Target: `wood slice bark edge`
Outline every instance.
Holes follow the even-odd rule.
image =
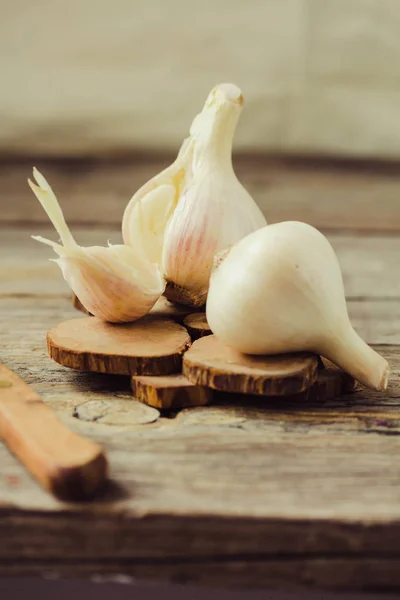
[[[188,379],[181,374],[156,377],[148,376],[135,376],[131,377],[131,387],[135,398],[148,405],[157,408],[165,410],[174,410],[188,407],[203,406],[210,404],[213,398],[213,392],[210,388],[193,385]]]
[[[193,313],[185,317],[183,321],[184,326],[186,327],[191,337],[192,341],[199,339],[200,337],[204,337],[213,334],[208,324],[205,312],[200,312],[198,313]]]
[[[182,356],[191,343],[190,336],[184,327],[171,320],[149,315],[133,323],[123,324],[110,324],[93,317],[74,319],[61,323],[50,330],[47,335],[47,344],[49,356],[58,363],[73,369],[111,374],[130,375],[163,375],[180,372],[182,364]]]
[[[283,396],[296,394],[302,392],[316,382],[318,370],[318,357],[310,353],[303,353],[275,356],[250,356],[241,354],[226,346],[213,335],[197,339],[183,357],[183,374],[195,385],[206,386],[222,391],[243,394],[271,396]]]

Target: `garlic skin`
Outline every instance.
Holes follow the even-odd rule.
[[[352,328],[348,315],[340,267],[333,249],[326,238],[316,229],[304,223],[296,222],[283,222],[266,227],[249,235],[235,245],[218,260],[211,278],[206,310],[207,319],[213,333],[228,345],[241,352],[248,354],[277,354],[304,351],[310,351],[326,357],[367,387],[377,390],[384,390],[387,386],[389,367],[387,361],[366,344]]]
[[[60,236],[62,245],[38,236],[32,236],[35,240],[51,246],[60,257],[54,260],[59,266],[66,281],[86,309],[94,315],[105,321],[120,323],[133,321],[147,314],[164,291],[165,283],[157,266],[149,262],[131,248],[123,245],[82,247],[76,243],[66,223],[61,209],[54,193],[44,177],[34,168],[33,175],[38,185],[28,180],[29,185],[43,207]]]
[[[167,282],[165,296],[173,301],[197,307],[205,305],[214,256],[220,251],[254,231],[266,225],[265,217],[254,201],[238,180],[232,165],[232,146],[234,134],[244,101],[241,90],[233,84],[220,84],[211,91],[200,114],[194,119],[190,131],[190,137],[185,140],[174,163],[143,186],[133,197],[125,210],[122,227],[125,244],[141,249],[151,260],[161,265],[162,272]]]

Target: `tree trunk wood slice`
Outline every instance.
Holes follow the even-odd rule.
[[[285,404],[279,406],[289,407],[293,402],[293,407],[299,403],[317,403],[326,401],[354,392],[357,388],[357,382],[350,376],[328,360],[323,359],[319,365],[318,370],[317,379],[313,385],[299,393],[287,395],[284,397]],[[223,392],[215,392],[214,397],[214,402],[216,405],[253,406],[260,408],[268,406],[269,401],[276,402],[276,397],[250,395],[246,397],[242,394],[235,394]]]
[[[333,399],[343,394],[351,393],[357,389],[358,384],[352,377],[328,360],[324,358],[322,359],[323,368],[319,368],[317,380],[313,386],[301,394],[304,399],[315,401],[323,401]]]
[[[135,398],[146,404],[156,408],[167,410],[181,409],[187,407],[203,406],[211,403],[213,398],[213,392],[210,388],[193,385],[188,379],[181,374],[157,377],[151,376],[133,376],[131,379],[131,386]]]
[[[104,483],[107,473],[107,461],[100,447],[94,442],[72,432],[58,420],[52,409],[43,402],[34,390],[14,373],[0,363],[0,437],[10,449],[43,487],[58,497],[65,500],[79,500],[93,496]]]
[[[253,356],[241,354],[225,345],[213,334],[196,340],[185,355],[183,361],[183,374],[194,384],[202,386],[208,386],[214,389],[227,392],[253,395],[282,396],[292,395],[303,392],[316,382],[318,371],[318,357],[310,353],[302,353],[272,356]]]
[[[191,343],[190,336],[184,327],[169,319],[149,315],[139,320],[126,324],[110,324],[94,317],[74,319],[61,323],[50,330],[47,335],[47,346],[50,357],[60,364],[73,369],[121,375],[164,375],[181,371],[182,356]]]
[[[175,303],[162,296],[159,299],[151,310],[149,314],[171,319],[181,324],[182,324],[187,315],[195,313],[196,308]],[[77,296],[73,292],[72,297],[72,303],[75,308],[80,311],[91,316],[91,314],[83,305]],[[203,308],[199,308],[198,311],[203,311]]]
[[[193,341],[202,337],[207,336],[213,334],[209,326],[204,312],[197,313],[191,314],[185,317],[183,323],[188,330],[192,340]]]

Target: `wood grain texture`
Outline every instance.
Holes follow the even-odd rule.
[[[213,402],[220,405],[227,405],[235,404],[241,406],[255,406],[261,408],[264,406],[270,406],[274,403],[281,402],[286,406],[290,403],[301,405],[307,404],[310,402],[323,402],[337,398],[344,394],[348,394],[361,389],[354,379],[325,358],[323,358],[318,368],[317,377],[315,383],[305,390],[299,393],[282,397],[264,396],[258,396],[250,395],[245,397],[241,394],[237,394],[220,392],[215,392]]]
[[[37,487],[14,458],[0,446],[0,536],[0,570],[3,575],[51,572],[69,576],[116,573],[160,581],[189,581],[205,585],[240,586],[289,585],[294,588],[302,587],[400,590],[395,565],[400,555],[400,466],[394,458],[400,451],[400,348],[387,346],[377,348],[394,367],[390,389],[383,395],[364,390],[325,401],[310,398],[308,403],[266,401],[263,406],[226,405],[185,409],[172,419],[158,418],[152,422],[129,421],[129,387],[129,378],[67,370],[46,358],[44,332],[54,323],[75,313],[68,296],[64,298],[0,298],[0,359],[24,377],[72,430],[100,442],[109,456],[113,481],[100,502],[78,507],[56,502]],[[103,422],[114,404],[124,401],[118,421]],[[83,406],[90,401],[92,416],[99,410],[93,402],[102,402],[99,419],[88,420]],[[345,574],[335,578],[335,565],[346,565]]]
[[[193,385],[187,378],[180,374],[161,377],[143,376],[133,376],[131,379],[131,387],[135,398],[153,407],[165,410],[176,410],[184,407],[199,406],[203,406],[211,403],[213,399],[213,393],[211,389],[204,387]]]
[[[234,393],[251,394],[271,396],[285,396],[302,392],[314,384],[317,378],[318,356],[307,353],[301,353],[276,356],[252,356],[242,354],[225,345],[212,334],[195,341],[183,357],[183,363],[182,372],[194,385],[207,386],[217,390]]]
[[[40,575],[44,572],[48,578],[90,578],[97,583],[115,582],[134,585],[138,582],[168,582],[182,586],[186,584],[213,589],[214,593],[219,589],[221,594],[228,589],[244,592],[257,589],[259,594],[269,590],[287,590],[303,595],[309,593],[311,598],[332,600],[333,596],[325,589],[330,589],[340,600],[343,596],[352,600],[397,600],[400,583],[400,561],[397,557],[381,559],[355,556],[345,553],[330,555],[319,553],[315,555],[281,555],[271,556],[258,554],[254,556],[240,554],[190,560],[186,557],[168,558],[156,560],[151,558],[137,559],[116,559],[110,556],[103,560],[92,561],[82,560],[42,560],[39,564],[32,560],[17,562],[2,560],[0,564],[0,575],[13,576]],[[188,521],[185,526],[192,529],[192,524]],[[219,532],[219,524],[215,522],[215,530]],[[303,535],[305,531],[299,531],[299,535]],[[265,596],[272,600],[274,596]],[[238,524],[234,521],[232,527]],[[352,593],[358,593],[354,598]]]
[[[53,327],[47,334],[47,345],[49,356],[61,365],[74,369],[120,375],[163,375],[179,372],[181,367],[183,354],[190,344],[190,338],[186,329],[173,321],[156,316],[149,315],[133,323],[117,324],[106,323],[94,317],[75,319],[63,322]]]
[[[362,389],[326,400],[311,392],[299,403],[299,397],[263,399],[262,407],[253,397],[225,398],[223,404],[184,409],[168,419],[133,399],[128,378],[66,369],[46,357],[45,332],[57,322],[78,316],[56,265],[47,261],[50,250],[29,240],[31,232],[52,237],[43,212],[25,185],[27,164],[1,166],[4,201],[0,242],[0,360],[31,384],[68,427],[102,445],[109,456],[112,481],[100,502],[76,506],[59,502],[41,490],[4,446],[0,448],[0,573],[4,574],[49,573],[73,576],[120,574],[159,581],[196,582],[204,585],[326,588],[399,592],[400,522],[400,463],[400,349],[400,345],[399,223],[399,182],[397,168],[261,161],[238,162],[238,174],[266,212],[269,221],[298,218],[326,228],[342,267],[351,320],[362,337],[382,354],[392,366],[390,387],[383,395]],[[108,162],[37,163],[54,186],[79,242],[87,245],[119,242],[122,212],[133,191],[168,161],[115,164]],[[25,221],[18,230],[9,227],[11,221]],[[363,230],[362,235],[344,230]]]
[[[369,435],[352,436],[327,428],[321,436],[321,429],[286,430],[277,424],[275,430],[264,422],[258,430],[253,426],[258,420],[245,411],[240,419],[212,420],[170,423],[173,427],[119,434],[119,441],[103,430],[92,434],[103,439],[113,458],[113,472],[120,486],[110,489],[102,503],[76,508],[43,503],[43,499],[30,490],[29,507],[21,496],[21,488],[29,490],[19,471],[0,452],[6,495],[12,489],[13,505],[2,506],[0,524],[2,541],[0,560],[2,573],[51,572],[63,574],[122,573],[158,580],[197,582],[208,585],[237,586],[262,586],[274,581],[274,564],[279,565],[279,584],[284,583],[284,574],[290,574],[290,588],[306,586],[361,589],[398,589],[398,577],[389,565],[399,557],[399,494],[396,479],[400,472],[392,454],[399,451],[398,439]],[[293,569],[293,565],[308,565],[323,559],[326,570],[304,579],[304,572]],[[338,582],[332,566],[347,563],[346,574]],[[366,578],[361,569],[371,561],[375,565],[373,573]],[[240,570],[231,581],[228,564]],[[207,572],[203,564],[220,566]],[[388,511],[382,519],[382,506]]]
[[[184,320],[184,325],[187,329],[191,337],[192,341],[211,334],[212,333],[207,321],[205,313],[195,313],[187,316]]]
[[[343,394],[350,393],[359,387],[356,381],[349,375],[325,358],[321,359],[323,368],[319,368],[318,373],[317,380],[314,385],[303,393],[307,400],[323,401],[326,400],[333,399]]]
[[[19,377],[0,363],[0,438],[43,487],[59,498],[66,500],[81,500],[95,495],[104,484],[107,474],[107,461],[99,445],[71,432],[57,419],[53,410],[44,403],[35,391]]]
[[[319,228],[365,231],[398,232],[400,228],[400,208],[398,200],[400,193],[400,178],[397,165],[383,165],[371,163],[337,163],[326,161],[276,159],[260,156],[238,156],[235,162],[237,174],[242,182],[260,206],[270,223],[286,220],[296,220],[305,221]],[[86,160],[56,161],[35,160],[36,166],[46,177],[56,192],[69,223],[92,224],[120,227],[124,209],[136,190],[149,179],[172,162],[174,155],[156,158],[135,156],[122,160]],[[46,215],[26,184],[26,180],[32,170],[32,160],[0,163],[0,178],[2,182],[2,191],[7,200],[2,207],[1,220],[5,223],[27,222],[40,224],[48,222]]]

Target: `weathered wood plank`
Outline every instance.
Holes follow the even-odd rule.
[[[181,585],[187,584],[216,588],[214,593],[218,593],[218,588],[246,589],[268,590],[275,589],[291,591],[332,589],[334,596],[324,590],[323,595],[312,594],[310,598],[338,599],[337,592],[363,592],[367,594],[354,596],[354,600],[382,600],[384,592],[386,598],[396,600],[400,584],[400,559],[396,557],[383,559],[370,557],[362,558],[345,555],[306,557],[281,556],[272,558],[259,556],[251,557],[242,555],[228,558],[213,555],[210,559],[204,558],[196,560],[186,558],[157,561],[153,558],[145,560],[116,560],[113,556],[103,561],[75,561],[42,559],[38,561],[1,561],[0,566],[0,574],[19,576],[45,574],[50,580],[65,577],[81,578],[90,577],[97,583],[110,582],[114,581],[134,584],[142,581],[175,583]],[[215,527],[218,532],[219,522]],[[271,598],[276,596],[265,596]]]
[[[70,290],[63,278],[58,266],[48,259],[57,257],[52,249],[31,239],[31,234],[40,234],[54,240],[59,239],[53,227],[46,225],[33,224],[23,229],[8,229],[1,231],[0,240],[0,295],[60,295],[71,294]],[[99,230],[91,228],[74,228],[73,232],[79,244],[88,246],[95,245],[106,245],[108,239],[113,244],[121,243],[122,239],[121,233],[117,229],[103,228]]]
[[[4,447],[0,447],[0,555],[1,573],[27,574],[51,571],[66,575],[117,572],[155,580],[188,581],[211,585],[280,585],[288,575],[293,588],[301,586],[399,589],[397,570],[393,568],[400,554],[400,464],[392,458],[400,452],[400,350],[395,347],[381,348],[394,367],[393,384],[385,395],[364,391],[322,404],[310,403],[300,408],[290,404],[255,406],[224,406],[185,410],[172,420],[130,410],[129,379],[74,372],[51,362],[46,356],[44,332],[51,324],[76,313],[68,297],[59,299],[3,298],[0,303],[0,359],[31,383],[73,429],[101,443],[108,455],[114,482],[100,503],[78,506],[59,503],[42,491]],[[348,565],[346,575],[338,581],[332,574],[339,560]],[[87,412],[96,414],[96,401],[99,420],[87,421]],[[361,568],[373,564],[367,581]],[[115,420],[114,402],[120,412]],[[300,565],[309,570],[306,579]],[[273,557],[281,556],[276,567]]]
[[[354,327],[367,342],[371,344],[400,344],[400,299],[394,299],[391,301],[368,301],[357,301],[349,300],[347,303],[350,319]]]
[[[345,163],[339,164],[332,162],[275,160],[260,156],[252,157],[238,156],[236,162],[238,176],[258,203],[271,223],[284,220],[302,220],[320,228],[396,232],[400,230],[400,176],[395,165],[384,168],[370,163]],[[111,225],[117,226],[121,221],[124,208],[135,191],[150,178],[170,163],[173,157],[136,157],[130,159],[73,161],[35,161],[37,167],[45,174],[57,193],[69,222]],[[27,186],[26,181],[32,170],[32,161],[0,162],[0,177],[2,181],[2,194],[5,199],[0,220],[5,224],[12,222],[47,222],[47,217]]]
[[[195,547],[181,546],[180,540],[162,539],[170,527],[178,532],[185,522],[208,521],[215,527],[215,519],[221,519],[221,533],[224,520],[238,519],[238,531],[232,532],[235,548],[226,548],[227,552],[285,552],[328,551],[334,553],[344,549],[377,557],[382,554],[400,555],[400,492],[398,484],[400,467],[394,458],[400,449],[399,436],[340,432],[327,428],[313,431],[311,427],[295,430],[253,427],[249,418],[249,428],[236,426],[227,419],[226,423],[179,425],[172,420],[124,430],[94,424],[90,427],[75,419],[75,429],[101,442],[108,453],[114,485],[98,504],[74,505],[58,503],[34,485],[14,458],[1,447],[2,481],[1,494],[0,557],[83,557],[132,557],[182,555],[182,547],[196,555]],[[261,520],[268,526],[282,524],[282,538],[259,540],[260,548],[254,538],[246,543],[239,537],[241,518],[253,537]],[[320,537],[316,539],[307,536],[290,547],[284,537],[297,524],[297,533],[304,532],[313,520]],[[15,535],[4,544],[5,535],[30,519],[38,531],[29,535],[29,546]],[[223,553],[223,543],[209,538],[204,543],[208,552],[214,547]],[[372,547],[369,528],[380,530],[381,538],[376,548]],[[150,532],[152,527],[153,533],[148,540],[135,541],[133,533]],[[323,529],[328,523],[327,536],[333,538],[336,523],[339,538],[336,542],[324,540]],[[354,547],[345,532],[348,523],[358,542]],[[51,530],[61,533],[60,539],[54,539],[54,548],[49,546]],[[126,532],[126,540],[118,539],[117,531]],[[158,521],[160,539],[154,539]],[[63,529],[69,529],[69,535],[64,537]],[[95,530],[86,538],[90,528]]]
[[[100,419],[97,426],[107,422],[105,415],[112,412],[112,403],[116,402],[119,410],[127,410],[130,398],[129,377],[110,377],[65,369],[47,358],[45,342],[45,331],[63,315],[75,314],[68,299],[43,299],[36,305],[29,299],[5,299],[0,301],[0,336],[2,340],[0,359],[22,376],[57,409],[66,417],[80,416],[89,403],[96,409],[96,402],[105,403],[98,407]],[[388,358],[393,370],[390,388],[385,394],[377,394],[366,390],[324,403],[308,402],[300,407],[297,402],[277,402],[275,398],[269,402],[262,401],[262,406],[254,399],[246,399],[246,411],[235,403],[232,407],[221,406],[194,411],[183,411],[177,418],[176,423],[181,423],[185,428],[192,424],[205,426],[224,424],[229,426],[244,422],[249,418],[253,428],[258,430],[265,428],[279,431],[298,427],[302,430],[309,426],[325,429],[332,427],[335,431],[380,432],[396,433],[399,425],[400,381],[399,377],[400,353],[396,346],[383,346],[377,349]],[[143,421],[138,409],[138,417],[128,416],[125,425],[122,417],[115,420],[110,416],[109,422],[122,427],[131,427]],[[172,422],[162,420],[162,429]],[[92,426],[86,421],[78,427]],[[9,325],[11,318],[13,322],[13,329]],[[82,412],[79,407],[86,404]],[[158,431],[161,421],[156,426]]]
[[[380,394],[364,390],[325,402],[283,402],[220,398],[220,405],[184,410],[168,420],[132,399],[128,377],[113,377],[69,370],[51,361],[46,355],[45,332],[59,322],[80,315],[71,305],[70,293],[55,265],[46,261],[50,250],[26,241],[32,227],[16,231],[4,229],[0,238],[0,360],[31,384],[72,429],[100,443],[108,454],[113,482],[100,502],[82,505],[61,504],[42,491],[1,444],[0,448],[0,574],[41,574],[48,572],[77,576],[120,573],[140,578],[226,586],[319,587],[399,591],[400,529],[400,465],[396,457],[400,451],[400,349],[397,345],[376,347],[390,362],[393,372],[388,392]],[[329,234],[343,268],[350,315],[357,330],[369,343],[400,343],[400,310],[398,272],[399,241],[394,237]],[[77,228],[78,242],[90,244],[119,239],[117,230]],[[41,225],[31,232],[49,234],[49,228]]]
[[[347,298],[400,298],[399,258],[400,254],[400,236],[360,235],[327,232],[327,236],[336,251],[342,270]],[[24,229],[13,228],[2,230],[0,237],[0,295],[56,295],[69,293],[69,289],[65,283],[57,264],[48,261],[56,255],[50,248],[36,242],[30,238],[30,234],[39,234],[57,241],[57,235],[52,227],[47,224],[32,224]],[[121,242],[121,234],[118,229],[110,227],[102,228],[74,227],[73,232],[81,245],[105,245],[109,239],[114,244]]]
[[[48,572],[77,575],[121,573],[156,580],[180,581],[229,586],[282,585],[287,574],[292,588],[307,586],[361,589],[399,589],[398,572],[391,566],[398,563],[400,552],[399,465],[393,458],[399,450],[399,438],[374,435],[351,436],[308,431],[298,432],[246,431],[231,424],[224,427],[207,424],[178,431],[141,429],[127,434],[109,435],[102,426],[95,436],[109,451],[113,477],[119,482],[100,503],[81,506],[59,505],[35,489],[11,456],[0,456],[5,484],[1,489],[3,507],[0,511],[0,572],[24,574]],[[323,560],[324,571],[311,569],[309,577],[299,568]],[[346,576],[336,579],[332,565],[347,564]],[[376,566],[366,579],[362,569],[370,563]],[[274,581],[274,563],[278,564],[278,581]],[[240,572],[230,580],[229,573],[231,568]]]

